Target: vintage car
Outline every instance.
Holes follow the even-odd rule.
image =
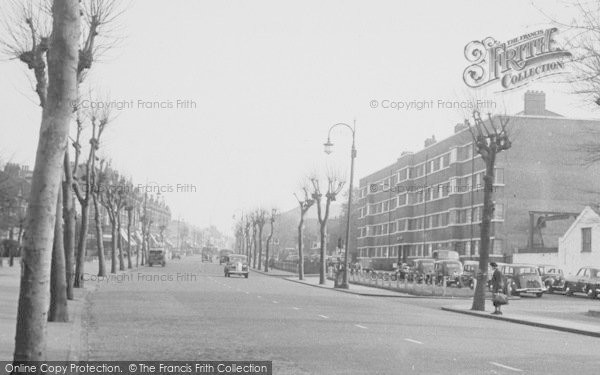
[[[148,255],[148,266],[152,267],[155,264],[160,264],[164,267],[166,264],[166,253],[164,249],[158,248],[153,248],[149,250]]]
[[[549,293],[553,293],[555,291],[564,291],[564,280],[565,282],[563,271],[562,269],[552,265],[540,265],[538,267],[542,280],[542,281],[548,290]]]
[[[463,267],[462,263],[458,260],[446,259],[448,260],[439,260],[434,263],[434,280],[436,284],[443,284],[444,279],[448,280],[447,281],[447,285],[451,285],[462,286],[461,280],[463,272]]]
[[[564,291],[567,296],[570,296],[574,293],[584,293],[591,298],[597,298],[600,291],[600,267],[582,267],[575,276],[566,276],[564,284]]]
[[[182,257],[182,252],[178,251],[174,251],[173,250],[171,259],[181,259]]]
[[[231,254],[228,256],[228,260],[224,268],[224,273],[225,277],[229,277],[233,274],[234,275],[238,275],[243,276],[248,279],[249,275],[249,269],[246,255],[238,254]]]
[[[505,293],[508,295],[519,295],[522,293],[531,293],[536,295],[536,297],[541,297],[547,290],[542,281],[538,267],[534,265],[524,264],[504,264],[500,269],[503,275],[504,287]]]
[[[463,263],[463,273],[461,278],[463,286],[467,286],[472,289],[474,288],[475,284],[476,277],[479,270],[479,261],[473,260],[465,260]],[[493,270],[490,265],[488,267],[487,286],[490,287],[492,275],[493,275]]]

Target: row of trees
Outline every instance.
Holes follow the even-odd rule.
[[[320,284],[324,284],[326,279],[327,224],[330,216],[331,203],[336,201],[345,184],[336,174],[330,172],[324,182],[314,175],[307,178],[300,188],[300,192],[294,194],[300,208],[300,216],[298,225],[299,273],[299,280],[304,279],[304,271],[303,236],[305,215],[311,207],[316,206],[319,225],[320,263],[319,271],[320,277]],[[260,208],[254,210],[250,213],[242,216],[236,224],[235,231],[237,249],[247,255],[254,268],[263,269],[268,272],[270,253],[270,245],[272,241],[274,224],[278,213],[273,209],[270,213],[264,209]],[[270,224],[270,231],[266,240],[266,249],[264,267],[262,263],[263,237],[264,226],[268,223]]]
[[[107,208],[114,229],[120,225],[116,218],[128,203],[126,189],[116,188],[126,181],[98,157],[101,138],[111,120],[110,111],[83,111],[79,108],[81,87],[92,66],[102,52],[113,46],[115,41],[108,32],[121,13],[119,0],[28,0],[24,1],[8,0],[3,2],[1,11],[3,32],[0,44],[3,53],[23,63],[32,74],[41,111],[41,124],[25,227],[14,361],[45,360],[46,321],[68,321],[67,299],[73,298],[73,287],[82,287],[89,220],[90,205],[94,205],[96,218],[99,224],[99,203]],[[83,157],[82,135],[85,128],[91,128],[87,158],[80,169],[80,161]],[[74,150],[74,162],[71,163],[68,138],[75,122],[76,134],[71,144]],[[76,234],[76,202],[80,205],[81,215],[78,237]],[[97,223],[96,230],[100,244],[99,255],[103,255],[101,228]],[[111,271],[116,272],[116,246],[113,245]]]
[[[278,214],[276,209],[271,209],[270,212],[262,208],[256,208],[248,214],[243,215],[236,224],[235,234],[236,238],[236,245],[237,251],[247,256],[249,264],[252,264],[252,268],[260,269],[262,268],[265,272],[269,272],[269,261],[271,257],[270,248],[272,242],[274,231],[274,226]],[[263,263],[263,235],[264,227],[268,222],[270,230],[265,242],[265,252],[264,257],[265,261]]]

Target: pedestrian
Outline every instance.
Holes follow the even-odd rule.
[[[492,279],[491,279],[493,298],[493,304],[496,310],[491,314],[498,315],[502,315],[501,308],[502,304],[500,300],[501,294],[503,290],[503,284],[502,275],[498,267],[497,263],[491,261],[490,266],[492,267],[493,271]]]

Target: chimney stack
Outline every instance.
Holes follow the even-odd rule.
[[[546,111],[545,101],[546,97],[544,92],[539,91],[528,90],[524,96],[524,115],[544,115]]]
[[[424,143],[424,147],[427,147],[437,142],[436,141],[434,134],[433,136],[432,134],[431,138],[429,138],[425,139]]]

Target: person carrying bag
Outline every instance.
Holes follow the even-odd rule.
[[[492,299],[495,310],[492,314],[497,315],[502,315],[501,308],[499,308],[503,305],[508,304],[508,297],[503,292],[503,278],[498,266],[495,262],[491,262],[490,265],[493,269],[493,273],[491,281],[492,285],[492,289],[493,297]]]

